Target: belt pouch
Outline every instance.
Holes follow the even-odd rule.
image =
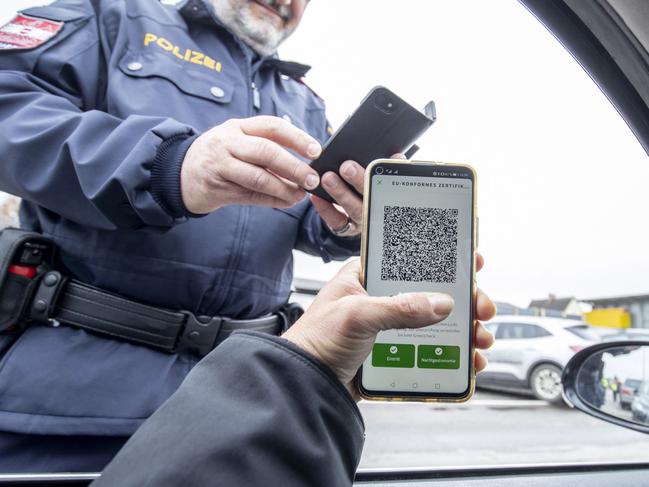
[[[13,331],[18,331],[24,327],[26,311],[35,288],[41,275],[53,266],[54,254],[54,243],[49,239],[39,234],[14,228],[5,228],[0,233],[0,332]]]

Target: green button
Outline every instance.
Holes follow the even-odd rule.
[[[460,365],[460,347],[456,346],[430,345],[420,345],[418,348],[418,359],[417,364],[419,368],[452,369],[458,369]]]
[[[377,367],[389,367],[412,368],[414,367],[415,357],[415,345],[397,344],[384,344],[378,343],[373,346],[372,355],[372,366]]]

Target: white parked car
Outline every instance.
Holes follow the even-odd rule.
[[[496,337],[495,343],[491,349],[483,352],[489,361],[488,367],[477,378],[477,387],[514,392],[530,393],[540,399],[553,403],[562,402],[561,389],[561,372],[566,363],[575,353],[589,345],[599,341],[599,338],[589,325],[581,321],[561,318],[518,315],[510,316],[496,316],[491,322],[484,324]]]

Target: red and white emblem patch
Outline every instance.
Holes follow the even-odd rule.
[[[32,49],[41,45],[52,38],[62,29],[64,22],[60,22],[32,17],[22,14],[18,14],[9,22],[0,28],[0,50],[21,49]]]

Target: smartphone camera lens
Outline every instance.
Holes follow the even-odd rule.
[[[390,114],[394,113],[396,109],[396,104],[394,100],[389,96],[383,93],[381,93],[376,96],[374,100],[375,106],[385,113]]]
[[[380,166],[376,168],[375,173],[379,175],[383,174],[383,170],[384,171],[383,167]]]

